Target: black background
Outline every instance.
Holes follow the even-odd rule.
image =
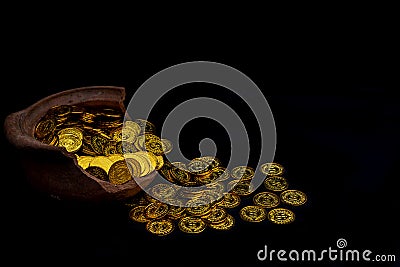
[[[266,96],[274,115],[277,133],[277,145],[275,161],[284,165],[290,188],[299,189],[307,193],[309,200],[306,205],[294,209],[297,219],[293,224],[285,226],[274,225],[268,222],[253,224],[240,221],[237,209],[230,211],[237,219],[235,228],[227,233],[207,230],[200,235],[186,235],[177,230],[165,237],[154,236],[145,231],[144,225],[129,221],[127,209],[123,206],[74,203],[56,200],[32,190],[26,182],[14,148],[8,144],[3,136],[3,212],[5,256],[15,261],[27,259],[31,262],[56,264],[60,262],[86,260],[96,264],[114,260],[134,265],[140,262],[169,265],[198,264],[213,265],[258,264],[256,253],[266,245],[273,249],[324,249],[330,246],[335,247],[337,238],[346,238],[349,248],[371,250],[375,253],[399,255],[398,208],[398,183],[400,116],[399,99],[395,94],[398,89],[398,59],[393,34],[384,26],[375,28],[369,25],[363,29],[355,26],[345,33],[332,29],[318,29],[308,32],[302,28],[268,37],[266,41],[256,39],[264,31],[224,40],[195,36],[178,39],[153,31],[151,40],[137,33],[130,42],[121,37],[134,33],[124,32],[114,36],[113,29],[106,29],[110,36],[104,34],[107,23],[99,25],[94,23],[81,29],[79,35],[72,30],[40,31],[42,24],[10,32],[4,52],[6,70],[3,79],[2,117],[25,108],[47,95],[71,88],[94,85],[112,85],[125,87],[129,96],[149,77],[167,67],[183,62],[201,60],[219,62],[238,69],[254,81]],[[197,156],[198,146],[195,139],[184,143],[183,148],[188,157]],[[184,133],[189,136],[198,134],[195,124]],[[221,159],[229,155],[219,150]],[[160,112],[169,105],[160,105]],[[335,263],[325,262],[327,266]]]

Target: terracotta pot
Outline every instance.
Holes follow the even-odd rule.
[[[7,116],[4,127],[6,136],[10,143],[19,151],[21,162],[26,174],[28,181],[37,189],[47,193],[57,198],[63,199],[93,201],[105,201],[122,200],[130,197],[138,193],[141,189],[134,180],[121,185],[115,185],[97,178],[84,171],[77,163],[76,157],[61,147],[47,145],[35,139],[34,134],[34,130],[36,125],[43,115],[52,107],[58,105],[65,105],[106,106],[112,108],[120,109],[125,112],[124,102],[125,98],[125,89],[121,87],[103,86],[95,86],[91,87],[84,87],[64,91],[51,95],[18,112],[13,113]],[[142,178],[147,185],[154,179],[157,172],[153,172]]]

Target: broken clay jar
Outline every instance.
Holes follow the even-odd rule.
[[[19,151],[21,162],[28,180],[33,187],[52,196],[60,199],[94,201],[117,201],[126,199],[133,196],[141,190],[135,181],[131,180],[121,185],[115,185],[106,181],[101,180],[83,170],[77,163],[76,156],[68,152],[62,147],[48,145],[41,142],[34,137],[35,126],[44,114],[52,107],[58,105],[68,105],[97,106],[115,108],[125,112],[124,102],[125,98],[125,90],[123,87],[103,86],[93,86],[73,89],[60,92],[44,98],[23,110],[8,115],[5,121],[4,129],[7,138],[12,145]],[[157,173],[155,171],[145,176],[140,178],[145,186],[151,183]]]

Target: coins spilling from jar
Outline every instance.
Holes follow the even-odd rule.
[[[262,164],[260,171],[267,176],[264,181],[265,191],[255,192],[251,185],[251,181],[255,174],[255,170],[248,166],[237,166],[230,171],[223,167],[220,160],[212,157],[200,157],[192,160],[187,164],[180,162],[171,162],[165,161],[164,165],[159,169],[159,173],[171,183],[159,183],[151,185],[147,192],[142,192],[125,203],[130,209],[129,215],[130,219],[136,222],[145,223],[147,231],[160,236],[168,235],[176,229],[189,234],[199,234],[208,228],[216,230],[231,230],[235,224],[235,214],[229,214],[230,209],[244,221],[252,223],[261,222],[267,220],[276,224],[288,224],[293,222],[295,218],[294,212],[287,208],[279,205],[294,206],[303,205],[307,200],[306,194],[297,190],[287,190],[289,185],[286,179],[282,175],[284,170],[281,164],[275,163]],[[240,207],[241,203],[248,198],[252,199],[254,205],[247,205]],[[201,190],[190,190],[198,186],[203,186]]]
[[[35,127],[35,137],[42,142],[49,145],[64,147],[66,151],[75,155],[79,166],[92,176],[116,185],[127,183],[135,177],[142,177],[162,168],[164,163],[163,154],[172,151],[172,144],[169,140],[160,138],[155,134],[156,127],[150,122],[143,119],[128,120],[124,121],[122,112],[112,108],[87,107],[68,105],[54,106],[42,117]]]

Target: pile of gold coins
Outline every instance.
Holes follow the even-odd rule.
[[[163,155],[172,151],[172,143],[166,139],[162,139],[155,134],[155,127],[151,122],[141,119],[123,121],[123,113],[114,109],[97,107],[93,108],[69,105],[53,106],[37,124],[35,130],[35,137],[42,142],[51,145],[63,147],[69,152],[75,154],[78,163],[84,170],[97,178],[115,184],[123,184],[130,181],[134,177],[144,177],[155,170],[159,170],[164,164]]]
[[[301,206],[308,200],[306,194],[298,190],[290,190],[284,174],[284,167],[277,163],[263,163],[258,171],[266,176],[263,183],[266,190],[256,194],[251,182],[256,171],[250,166],[238,166],[229,171],[217,158],[209,156],[196,158],[187,163],[168,161],[165,155],[174,149],[170,140],[159,138],[155,132],[155,127],[151,122],[141,119],[123,120],[123,112],[114,109],[98,107],[94,108],[69,105],[62,105],[51,108],[36,125],[35,137],[42,142],[49,145],[64,147],[66,151],[75,155],[79,166],[88,173],[99,179],[117,185],[129,182],[135,177],[143,177],[155,171],[171,183],[151,184],[149,188],[136,195],[125,203],[129,208],[129,216],[131,220],[146,224],[146,230],[160,236],[171,234],[177,225],[182,232],[194,234],[203,232],[207,228],[218,230],[231,230],[235,224],[235,218],[226,210],[239,208],[239,217],[246,222],[260,222],[267,219],[275,224],[288,224],[295,220],[294,212],[278,205]],[[254,203],[240,208],[242,198],[251,198]],[[202,190],[192,190],[192,188],[202,186]]]
[[[159,183],[151,186],[149,194],[142,192],[125,204],[130,208],[129,217],[136,222],[145,223],[147,231],[160,236],[170,234],[175,228],[176,223],[181,232],[194,234],[203,232],[207,227],[217,230],[231,230],[235,224],[235,218],[226,210],[239,207],[241,203],[241,198],[251,197],[254,191],[250,182],[255,174],[255,170],[247,166],[238,166],[229,171],[223,167],[218,159],[210,157],[194,158],[189,164],[178,162],[171,163],[167,162],[158,172],[165,178],[174,184],[187,186],[178,188],[164,183]],[[260,222],[266,219],[276,224],[287,224],[294,221],[295,215],[292,211],[286,208],[278,207],[282,202],[287,205],[298,206],[303,205],[307,200],[306,194],[298,190],[289,190],[287,180],[281,175],[285,172],[283,166],[277,163],[266,163],[260,166],[260,171],[267,176],[263,183],[266,190],[255,194],[252,199],[254,204],[242,207],[239,212],[240,218],[248,222]],[[206,189],[194,192],[187,187],[205,185]]]

